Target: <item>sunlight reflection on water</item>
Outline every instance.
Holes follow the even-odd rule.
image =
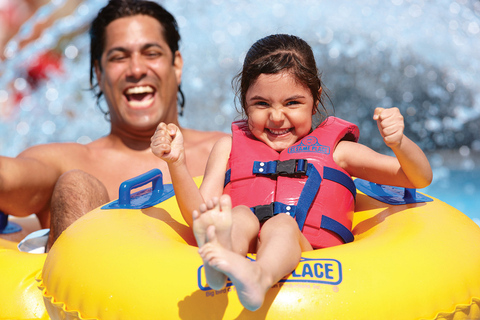
[[[187,102],[182,125],[194,128],[229,131],[229,123],[236,118],[230,81],[240,67],[246,50],[257,39],[271,33],[292,33],[300,36],[312,45],[327,88],[332,92],[336,115],[359,125],[361,129],[361,142],[381,151],[384,146],[370,115],[375,106],[400,108],[405,117],[407,135],[429,152],[435,175],[431,186],[422,190],[456,207],[478,222],[480,215],[477,209],[480,205],[479,164],[475,155],[480,151],[480,57],[471,54],[480,51],[480,1],[457,1],[441,0],[433,2],[393,0],[389,1],[369,0],[354,2],[346,0],[332,1],[226,1],[173,0],[160,2],[177,17],[182,37],[181,49],[185,62],[182,86]],[[89,41],[87,33],[75,31],[85,29],[91,19],[107,1],[84,0],[71,15],[61,18],[36,41],[19,51],[16,37],[7,46],[6,55],[12,57],[0,64],[0,155],[14,156],[27,147],[41,143],[68,141],[87,143],[108,133],[109,127],[88,89]],[[32,63],[45,51],[58,54],[44,57],[54,67],[59,60],[63,71],[48,69],[46,78],[32,78]],[[31,32],[35,23],[66,1],[56,0],[43,7],[20,31],[19,38]],[[434,150],[455,149],[455,156],[444,156]]]

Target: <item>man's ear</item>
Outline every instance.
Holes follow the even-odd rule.
[[[180,85],[181,83],[182,74],[183,66],[183,59],[181,54],[180,51],[177,50],[174,55],[174,59],[173,64],[177,81],[177,85]]]

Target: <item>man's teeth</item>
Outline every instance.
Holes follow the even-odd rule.
[[[151,93],[154,91],[152,87],[148,86],[140,86],[136,87],[132,87],[128,89],[127,88],[126,94],[136,94]]]

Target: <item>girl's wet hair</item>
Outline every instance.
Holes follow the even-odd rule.
[[[110,0],[108,4],[100,10],[97,16],[93,21],[90,28],[90,81],[91,89],[94,91],[97,98],[97,105],[103,93],[98,90],[98,83],[95,82],[94,75],[95,62],[97,61],[100,68],[102,67],[100,62],[105,46],[106,38],[105,40],[106,29],[109,24],[117,19],[139,15],[144,15],[149,16],[157,20],[163,28],[161,32],[169,47],[173,55],[173,60],[175,57],[175,52],[179,50],[179,43],[181,38],[179,32],[178,25],[172,14],[171,14],[159,4],[152,1],[138,0]],[[180,115],[182,115],[185,101],[183,93],[179,85],[178,91],[179,97]],[[109,112],[102,110],[107,116]]]
[[[241,108],[240,112],[245,116],[247,115],[246,104],[246,94],[249,88],[258,78],[262,74],[276,74],[285,71],[290,72],[298,82],[309,89],[314,99],[314,107],[318,114],[326,114],[327,110],[324,103],[324,98],[329,96],[323,91],[319,94],[320,87],[322,89],[321,75],[318,71],[312,49],[305,41],[298,37],[292,35],[282,34],[275,34],[263,38],[254,43],[247,53],[244,62],[242,71],[236,75],[232,82],[238,100],[239,100]]]

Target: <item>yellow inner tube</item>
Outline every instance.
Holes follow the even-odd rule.
[[[233,286],[217,291],[208,289],[202,273],[202,261],[197,253],[193,235],[179,213],[175,197],[148,209],[96,209],[79,220],[62,234],[48,255],[39,282],[49,314],[54,319],[282,319],[290,318],[331,319],[480,319],[480,229],[471,219],[436,198],[433,202],[393,206],[385,204],[360,193],[357,198],[353,232],[356,241],[345,245],[303,253],[303,258],[296,270],[269,291],[264,305],[256,312],[247,311],[240,305]]]

